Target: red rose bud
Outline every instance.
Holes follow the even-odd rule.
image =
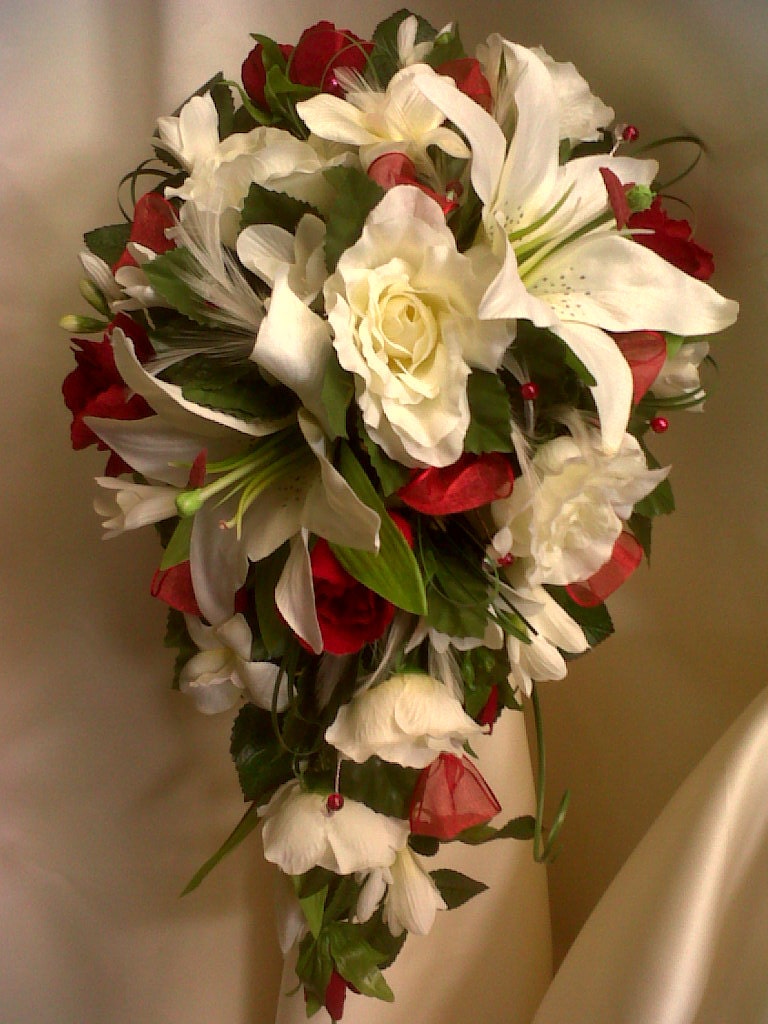
[[[575,603],[586,608],[595,607],[601,604],[623,584],[633,573],[640,563],[643,552],[642,547],[632,534],[623,531],[615,543],[610,559],[586,581],[567,585],[565,590]]]
[[[166,237],[165,230],[174,226],[177,220],[174,208],[163,196],[152,192],[144,195],[137,201],[134,211],[134,217],[128,241],[142,245],[158,255],[177,247],[175,241]],[[137,266],[137,262],[126,247],[118,260],[112,267],[113,273],[125,266]]]
[[[374,160],[368,169],[367,173],[370,178],[386,190],[399,185],[413,185],[437,202],[445,216],[457,208],[458,204],[455,200],[439,194],[416,179],[416,168],[412,160],[403,153],[387,153]]]
[[[434,467],[416,471],[409,482],[397,494],[405,504],[419,512],[432,515],[444,515],[462,512],[477,508],[510,495],[514,481],[514,473],[510,461],[502,453],[486,453],[479,455],[464,453],[456,462],[449,466],[440,468]]]
[[[633,377],[633,403],[637,404],[647,392],[660,373],[666,360],[667,349],[664,335],[658,331],[642,330],[612,335],[617,345],[628,362]]]
[[[476,719],[479,725],[488,726],[491,733],[493,731],[493,727],[499,715],[499,695],[498,686],[494,684],[491,688],[488,698],[480,713]]]
[[[150,585],[150,594],[178,611],[200,617],[202,613],[196,599],[192,583],[190,561],[185,561],[166,570],[156,570]]]
[[[332,22],[322,21],[303,32],[293,52],[288,68],[288,74],[291,81],[297,84],[318,87],[323,91],[339,95],[343,93],[335,74],[337,68],[347,68],[360,72],[364,70],[374,43],[362,40],[348,30],[338,30]]]
[[[453,839],[461,832],[473,826],[484,824],[500,812],[501,806],[485,780],[471,761],[465,756],[459,757],[449,753],[441,753],[438,758],[422,770],[413,793],[410,809],[410,828],[413,833],[445,840]]]
[[[662,208],[660,197],[656,197],[649,209],[635,213],[629,218],[629,228],[639,228],[651,233],[640,233],[632,235],[635,241],[655,252],[669,262],[694,278],[704,281],[708,280],[714,272],[713,254],[692,240],[692,229],[686,220],[671,219]]]
[[[630,186],[625,186],[613,171],[606,167],[601,167],[599,170],[604,182],[612,210],[619,230],[623,229],[631,219],[631,211],[627,197],[627,191]]]
[[[438,74],[445,75],[451,77],[459,90],[477,103],[481,108],[490,113],[493,107],[493,98],[490,86],[482,71],[480,64],[475,58],[466,57],[443,63],[436,69]]]
[[[270,109],[265,96],[266,72],[263,61],[263,53],[264,49],[261,43],[257,44],[248,55],[242,65],[241,73],[244,89],[251,100],[265,111]],[[286,60],[290,58],[293,51],[293,46],[286,44],[278,44],[281,53]]]
[[[336,1022],[342,1019],[347,988],[347,984],[344,978],[333,968],[325,994],[324,1005],[332,1021]]]

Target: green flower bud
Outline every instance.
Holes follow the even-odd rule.
[[[632,213],[642,212],[650,207],[655,197],[654,192],[646,185],[634,185],[627,193],[627,201]]]
[[[82,278],[79,283],[79,290],[84,299],[95,309],[107,317],[111,317],[111,311],[103,293],[89,278]]]
[[[59,322],[59,326],[68,333],[73,334],[90,334],[103,333],[109,325],[107,321],[95,318],[72,314],[69,314],[62,317]]]

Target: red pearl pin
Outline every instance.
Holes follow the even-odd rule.
[[[637,141],[640,135],[639,129],[635,125],[629,124],[622,129],[621,137],[624,142],[631,143]]]
[[[651,419],[650,424],[651,429],[656,433],[659,434],[666,432],[669,427],[669,422],[667,418],[662,416],[658,416]]]
[[[523,384],[520,389],[522,398],[526,401],[533,401],[539,397],[540,391],[539,385],[534,382],[530,381]]]
[[[332,792],[327,798],[326,804],[327,810],[331,813],[339,811],[344,805],[344,798],[342,794],[338,792]]]

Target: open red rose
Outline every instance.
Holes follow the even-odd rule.
[[[303,32],[293,52],[288,69],[289,78],[293,83],[320,88],[323,92],[344,95],[336,77],[336,69],[345,67],[362,73],[367,63],[368,57],[373,48],[373,43],[365,41],[348,30],[337,29],[331,21],[320,21]]]
[[[468,828],[485,823],[501,811],[501,806],[485,780],[469,758],[443,752],[432,763],[422,770],[413,793],[410,808],[410,826],[412,833],[447,840],[453,839],[461,832]]]
[[[632,235],[635,241],[655,252],[669,262],[694,278],[704,281],[708,280],[714,272],[714,262],[712,253],[693,241],[691,225],[684,219],[677,220],[669,217],[662,206],[661,199],[657,195],[649,209],[632,214],[628,222],[630,228],[647,229],[651,232]]]
[[[438,203],[445,215],[457,208],[458,203],[454,200],[439,194],[421,182],[417,180],[415,164],[409,157],[402,153],[393,152],[382,155],[372,162],[368,169],[367,173],[370,178],[386,190],[402,184],[415,186]]]
[[[263,61],[264,46],[258,42],[248,55],[242,65],[241,74],[243,85],[248,96],[255,104],[266,111],[269,107],[265,97],[266,71]],[[287,60],[291,57],[294,47],[289,44],[278,44],[282,56]]]
[[[490,86],[477,59],[466,57],[442,63],[436,70],[438,74],[451,77],[459,90],[473,100],[487,112],[491,112],[493,105],[493,98]]]
[[[61,386],[65,404],[73,416],[71,427],[71,440],[74,450],[81,450],[94,444],[104,452],[109,448],[84,422],[86,417],[131,420],[144,418],[153,414],[153,410],[140,395],[132,395],[117,371],[110,339],[113,328],[118,327],[132,340],[138,359],[144,363],[153,356],[154,352],[144,329],[127,315],[118,314],[106,331],[102,340],[97,342],[86,339],[72,339],[76,368],[68,374]],[[111,452],[105,472],[112,477],[131,470],[115,452]]]
[[[162,254],[176,247],[175,241],[166,237],[165,230],[175,225],[176,219],[175,210],[171,203],[158,193],[149,192],[137,201],[134,211],[134,216],[128,241],[137,243],[157,254]],[[137,262],[126,247],[118,260],[112,267],[113,273],[125,266],[137,266]]]
[[[465,453],[454,463],[445,467],[429,467],[423,470],[416,470],[408,483],[396,493],[406,505],[422,513],[433,515],[445,515],[471,510],[510,495],[514,481],[514,473],[509,459],[501,453],[486,453],[478,455]]]
[[[373,642],[381,636],[394,617],[395,606],[352,577],[341,565],[332,552],[327,541],[321,538],[316,543],[310,555],[316,610],[324,651],[337,655],[353,653],[360,650],[366,643]],[[412,548],[413,536],[409,523],[395,512],[390,515]]]

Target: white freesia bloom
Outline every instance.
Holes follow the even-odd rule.
[[[630,517],[634,505],[653,490],[668,474],[669,468],[649,470],[640,445],[631,435],[625,434],[617,452],[605,453],[598,430],[587,428],[571,436],[562,436],[540,446],[531,462],[531,471],[516,480],[512,496],[492,504],[492,514],[499,531],[494,539],[494,547],[499,554],[510,554],[525,561],[528,584],[564,585],[589,578],[609,559],[624,522]]]
[[[695,394],[700,390],[699,366],[709,353],[709,343],[701,341],[683,343],[673,356],[668,356],[658,376],[650,387],[654,395],[661,398],[676,398],[686,395]],[[703,401],[685,407],[690,411],[703,411]]]
[[[104,538],[109,539],[120,535],[125,531],[136,529],[174,517],[178,514],[175,502],[179,492],[178,488],[162,485],[146,485],[112,477],[97,477],[95,482],[108,493],[98,495],[94,501],[95,512],[106,518],[102,525],[106,531]]]
[[[541,47],[535,47],[532,51],[541,59],[551,76],[557,97],[559,118],[559,136],[561,140],[568,140],[573,143],[580,141],[594,141],[602,138],[599,129],[607,127],[614,120],[614,111],[592,93],[588,84],[571,62],[557,62]]]
[[[466,382],[472,368],[497,371],[510,338],[505,321],[481,319],[478,314],[488,279],[473,254],[460,254],[439,206],[416,187],[400,186],[391,189],[369,215],[360,239],[340,257],[336,273],[325,284],[327,314],[334,331],[334,344],[341,366],[355,374],[356,398],[370,436],[389,456],[408,466],[446,466],[456,461],[461,454],[470,418]]]
[[[205,714],[214,714],[228,709],[235,705],[245,692],[251,702],[262,708],[272,708],[274,689],[278,676],[279,668],[270,662],[255,662],[251,660],[252,633],[242,614],[236,614],[217,627],[206,625],[195,616],[184,616],[190,635],[200,649],[199,653],[191,658],[183,668],[180,677],[180,690],[192,696],[198,709]],[[286,681],[282,679],[276,705],[278,711],[284,710],[287,704]]]
[[[444,751],[460,755],[465,741],[486,731],[466,714],[461,704],[441,682],[423,673],[412,672],[392,676],[383,683],[359,693],[348,703],[341,707],[333,723],[326,731],[326,740],[345,756],[359,763],[374,755],[406,767],[424,768]]]
[[[258,813],[264,819],[263,836],[264,857],[277,865],[288,875],[299,875],[317,866],[345,875],[391,866],[397,853],[405,847],[409,832],[408,823],[373,811],[364,804],[347,798],[341,809],[330,813],[326,806],[326,795],[302,791],[299,781],[292,781],[281,786],[269,802]]]
[[[463,131],[472,148],[471,182],[483,205],[483,231],[504,265],[481,305],[481,315],[524,319],[558,334],[595,379],[592,393],[599,413],[604,446],[615,451],[621,443],[632,402],[632,374],[609,331],[660,330],[688,336],[716,332],[735,322],[738,306],[616,230],[600,168],[610,169],[622,183],[651,184],[656,172],[656,163],[605,155],[578,159],[558,165],[560,112],[557,92],[550,72],[536,53],[503,40],[504,59],[512,84],[517,117],[510,147],[497,121],[442,76],[418,78],[416,85]]]
[[[434,924],[437,911],[447,909],[445,902],[433,880],[423,866],[421,859],[405,846],[397,854],[392,866],[374,869],[369,873],[358,899],[356,914],[358,922],[368,921],[384,898],[383,918],[393,936],[398,936],[405,930],[412,934],[427,935]]]
[[[390,152],[400,152],[409,156],[419,168],[433,167],[426,150],[431,146],[436,146],[451,156],[462,158],[469,156],[469,150],[456,132],[443,126],[445,115],[419,91],[415,83],[420,79],[440,77],[428,64],[414,64],[397,72],[389,82],[385,92],[375,91],[360,77],[345,73],[345,69],[337,69],[337,75],[345,89],[345,99],[323,93],[297,104],[297,112],[312,133],[322,138],[358,148],[360,161],[366,169],[377,157]]]

